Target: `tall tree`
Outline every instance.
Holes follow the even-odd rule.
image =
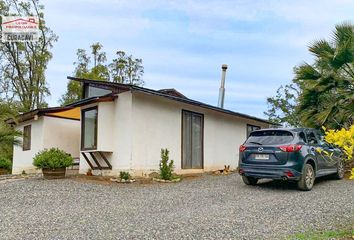
[[[106,53],[102,49],[103,46],[98,42],[90,45],[91,51],[91,56],[87,54],[86,50],[82,49],[77,49],[77,60],[74,64],[75,68],[74,72],[74,76],[78,78],[82,78],[98,80],[107,81],[109,80],[109,73],[108,68],[105,64],[107,60],[106,57]],[[81,99],[82,92],[80,83],[76,81],[69,81],[67,87],[67,91],[60,100],[61,105],[66,105]],[[92,59],[94,64],[91,66]]]
[[[19,101],[21,111],[27,111],[46,106],[45,97],[50,95],[45,76],[45,72],[48,63],[52,56],[50,50],[53,46],[53,43],[56,42],[58,37],[47,27],[44,18],[44,6],[39,4],[39,0],[0,0],[0,15],[6,16],[10,15],[23,16],[37,16],[39,19],[39,29],[40,33],[39,41],[33,42],[20,42],[2,43],[0,46],[0,88],[1,97],[8,101]]]
[[[117,58],[113,59],[112,63],[110,64],[109,65],[111,76],[112,81],[115,82],[134,85],[140,86],[144,85],[144,82],[142,78],[144,72],[144,68],[142,64],[142,59],[135,58],[131,55],[127,55],[124,51],[117,51],[116,56],[117,54]]]
[[[335,128],[348,127],[354,123],[354,25],[350,23],[343,23],[336,26],[334,31],[330,40],[322,40],[314,41],[309,47],[309,52],[315,56],[314,64],[304,63],[294,68],[295,76],[293,80],[293,85],[299,91],[294,95],[278,95],[273,98],[268,98],[269,107],[267,114],[270,118],[274,117],[279,122],[293,125],[292,119],[296,118],[299,124],[303,126],[319,128],[322,126],[329,128]],[[279,117],[273,113],[279,111],[284,117]],[[294,101],[288,103],[289,99]],[[292,108],[290,112],[288,108]]]
[[[106,53],[102,50],[103,46],[99,43],[95,43],[90,46],[91,51],[91,55],[87,54],[86,50],[82,49],[77,49],[77,61],[74,63],[75,67],[74,76],[80,78],[92,79],[94,80],[111,81],[119,83],[142,86],[144,82],[142,78],[144,71],[142,63],[142,59],[135,58],[131,55],[127,55],[124,51],[117,51],[117,58],[113,59],[110,64],[106,65],[107,60]],[[66,105],[81,99],[82,92],[80,83],[76,81],[69,81],[67,87],[67,91],[59,100],[61,105]]]

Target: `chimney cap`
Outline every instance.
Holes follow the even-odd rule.
[[[228,67],[228,65],[226,64],[222,64],[222,70],[226,70]]]

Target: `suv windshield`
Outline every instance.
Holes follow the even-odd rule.
[[[252,132],[249,137],[246,141],[246,143],[252,144],[263,145],[274,145],[290,143],[293,139],[294,137],[292,133],[288,131],[280,130],[263,130],[265,131],[260,131]]]

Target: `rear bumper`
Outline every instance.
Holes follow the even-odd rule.
[[[256,166],[248,164],[240,164],[239,169],[239,173],[240,175],[252,177],[257,178],[276,179],[289,180],[294,180],[294,181],[298,180],[301,176],[301,172],[298,171],[292,168],[291,168],[284,166],[263,166],[265,165],[260,166],[258,165]]]

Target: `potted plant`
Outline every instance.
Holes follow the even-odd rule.
[[[33,161],[33,165],[40,169],[42,169],[44,179],[54,179],[65,178],[66,168],[72,165],[73,163],[73,158],[67,153],[57,148],[51,148],[50,150],[46,149],[36,154]]]
[[[11,169],[11,162],[8,160],[4,158],[0,158],[0,175],[3,175],[8,173]]]

